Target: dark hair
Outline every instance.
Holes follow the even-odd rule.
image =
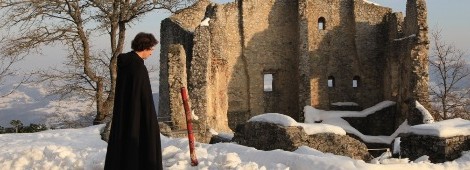
[[[155,37],[151,34],[150,33],[146,33],[140,32],[135,36],[134,40],[132,40],[131,44],[131,48],[135,51],[143,51],[149,49],[158,44],[158,42]]]

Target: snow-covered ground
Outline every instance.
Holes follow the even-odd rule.
[[[188,139],[168,138],[162,135],[163,163],[166,169],[174,170],[189,169],[218,169],[269,170],[274,169],[285,170],[289,169],[296,170],[324,169],[361,170],[395,170],[399,169],[408,170],[459,170],[470,169],[470,152],[464,152],[462,157],[454,161],[436,164],[428,162],[426,157],[416,162],[411,162],[406,159],[384,159],[381,164],[373,164],[343,156],[334,155],[329,153],[324,153],[308,147],[301,147],[294,152],[290,152],[281,150],[263,151],[233,143],[224,143],[212,144],[196,143],[196,153],[199,165],[195,167],[190,166]],[[0,169],[83,169],[90,170],[103,169],[107,143],[101,140],[99,134],[100,130],[105,125],[97,125],[79,129],[72,129],[50,130],[36,133],[22,134],[0,134]],[[271,118],[264,121],[283,122],[290,122],[281,118]],[[470,125],[467,120],[466,127]],[[432,128],[443,127],[440,125]]]

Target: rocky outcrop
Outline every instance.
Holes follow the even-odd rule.
[[[280,149],[288,151],[293,151],[302,146],[307,146],[325,153],[334,153],[332,154],[347,156],[355,159],[368,160],[371,158],[367,150],[366,145],[351,137],[344,135],[338,135],[330,133],[325,133],[309,135],[305,132],[303,128],[299,126],[292,126],[286,127],[275,124],[263,122],[246,122],[248,123],[238,125],[233,140],[239,144],[252,147],[261,150],[271,150]]]

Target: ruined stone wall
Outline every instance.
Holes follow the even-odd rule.
[[[247,93],[243,93],[246,91],[247,87],[245,75],[245,70],[236,69],[236,64],[241,62],[242,38],[239,27],[239,18],[238,3],[231,3],[223,5],[217,5],[214,9],[214,14],[211,18],[209,30],[212,36],[211,39],[211,53],[213,54],[211,72],[211,85],[217,88],[213,90],[211,102],[213,106],[211,111],[213,115],[208,121],[220,124],[225,124],[225,130],[227,130],[227,126],[234,130],[235,124],[233,123],[246,120],[248,107],[244,102],[247,98]],[[229,122],[224,122],[220,120],[226,120]],[[224,115],[223,119],[220,118]]]
[[[211,116],[210,109],[210,97],[212,97],[210,94],[212,86],[209,85],[210,80],[209,80],[211,73],[210,71],[212,54],[210,50],[211,43],[210,38],[211,38],[208,27],[198,27],[195,31],[193,54],[193,59],[191,62],[191,67],[190,69],[191,75],[188,82],[190,99],[192,104],[191,107],[195,114],[201,116],[200,118],[194,125],[196,129],[202,129],[215,127],[218,125],[213,122],[208,122]],[[207,127],[209,125],[212,127]]]
[[[446,138],[442,138],[433,136],[429,136],[410,134],[406,134],[401,137],[401,141],[400,145],[402,157],[406,157],[410,159],[410,160],[414,160],[424,155],[429,156],[429,160],[434,163],[441,163],[454,160],[461,156],[462,151],[470,150],[470,136],[459,136]]]
[[[191,71],[193,75],[190,79],[191,92],[194,96],[193,105],[196,114],[201,116],[200,122],[218,131],[230,131],[228,121],[228,116],[229,86],[232,80],[233,64],[239,57],[240,53],[240,37],[238,33],[238,19],[237,15],[229,15],[237,13],[237,7],[235,3],[224,5],[214,5],[209,26],[203,26],[196,29],[195,35],[194,58]]]
[[[211,4],[208,0],[201,0],[191,7],[178,12],[162,22],[159,117],[173,117],[173,101],[179,100],[176,87],[172,87],[171,82],[175,76],[181,80],[186,79],[194,113],[200,117],[196,125],[203,129],[209,127],[219,131],[235,130],[236,124],[244,122],[253,116],[271,111],[287,115],[302,122],[302,109],[306,104],[321,109],[328,110],[332,108],[331,103],[340,102],[357,102],[361,108],[367,108],[385,100],[397,101],[397,120],[393,125],[399,125],[407,116],[410,107],[406,104],[417,100],[426,107],[428,94],[427,89],[427,51],[428,47],[426,17],[426,8],[423,0],[408,0],[406,21],[400,13],[391,14],[391,9],[366,3],[361,0],[348,1],[340,0],[242,0],[222,5]],[[186,70],[170,71],[169,48],[170,44],[181,44],[180,54],[170,54],[178,56],[186,55],[185,63]],[[264,74],[273,74],[273,91],[267,92],[263,90]],[[211,18],[208,26],[198,26],[205,17]],[[324,19],[325,29],[320,29],[318,23],[320,18]],[[334,77],[334,87],[328,87],[329,76]],[[358,87],[352,87],[352,79],[358,77]],[[178,75],[185,74],[186,78]]]
[[[398,101],[399,89],[401,80],[400,79],[400,73],[399,58],[401,50],[395,50],[401,48],[398,42],[392,40],[397,39],[403,37],[403,30],[404,18],[402,12],[393,13],[386,17],[386,23],[388,26],[388,35],[387,50],[385,55],[386,59],[386,63],[383,74],[384,94],[384,100]]]
[[[329,110],[331,103],[338,102],[356,102],[361,106],[366,108],[374,105],[383,100],[382,81],[381,69],[385,63],[385,59],[384,55],[386,46],[383,34],[386,32],[383,24],[383,20],[387,14],[391,13],[391,9],[366,3],[362,1],[345,1],[307,0],[300,3],[301,15],[300,14],[301,22],[306,22],[308,27],[307,32],[307,37],[310,60],[308,65],[300,66],[310,68],[310,72],[311,105],[317,108]],[[319,20],[322,16],[325,20],[325,29],[321,30],[318,25]],[[358,87],[352,87],[352,81],[355,76],[359,77],[359,82]],[[334,87],[328,87],[328,83],[329,76],[334,77]],[[301,55],[304,51],[301,46]]]
[[[211,18],[208,27],[199,27],[193,32],[194,47],[190,51],[192,55],[187,60],[189,94],[193,104],[192,108],[196,115],[202,115],[200,122],[220,131],[227,131],[227,122],[233,130],[237,123],[244,122],[254,115],[265,113],[266,111],[283,113],[295,118],[299,115],[297,84],[296,78],[298,65],[297,60],[298,35],[297,26],[297,1],[285,1],[273,0],[268,3],[255,1],[242,1],[221,5],[211,5],[212,14],[204,13]],[[186,27],[197,27],[194,17],[190,18],[190,14],[201,16],[204,2],[198,2],[200,4],[191,9],[181,11],[176,15],[171,17],[173,22],[165,25],[180,23]],[[263,73],[272,73],[274,77],[274,93],[263,93]],[[167,63],[167,50],[162,51],[162,62]],[[276,109],[269,107],[265,108],[265,102],[272,102]],[[169,32],[164,36],[180,37],[173,32]],[[163,109],[168,103],[163,100],[161,104]],[[168,90],[168,86],[162,86],[161,91]],[[169,77],[164,73],[161,77]],[[160,81],[169,81],[163,78]],[[161,96],[166,97],[165,93]]]
[[[262,122],[246,122],[245,124],[241,124],[237,129],[232,140],[237,143],[246,146],[253,147],[260,150],[271,150],[280,149],[288,151],[294,151],[302,146],[307,146],[325,153],[331,153],[337,155],[341,155],[350,157],[354,159],[359,159],[367,161],[371,158],[369,153],[368,153],[366,145],[355,139],[346,135],[339,135],[328,133],[315,134],[311,135],[306,134],[303,128],[299,126],[292,126],[286,127],[270,123]]]
[[[386,62],[385,51],[386,53],[386,45],[388,38],[387,32],[388,27],[383,20],[393,11],[389,8],[379,6],[365,2],[362,0],[355,0],[354,12],[355,16],[355,41],[358,58],[354,59],[359,63],[360,70],[355,76],[359,77],[358,87],[348,89],[352,92],[357,103],[365,108],[372,106],[384,100],[383,95],[383,73]],[[348,86],[352,87],[352,77],[350,77]]]
[[[161,46],[160,51],[160,72],[159,101],[158,116],[160,121],[172,121],[178,129],[180,123],[186,120],[178,120],[179,116],[184,113],[174,112],[177,110],[181,110],[182,106],[178,106],[177,102],[181,101],[180,87],[175,87],[178,85],[172,84],[176,81],[187,82],[187,77],[186,73],[190,73],[189,69],[191,65],[193,42],[194,37],[193,32],[197,25],[204,16],[205,9],[209,2],[205,1],[199,1],[192,6],[183,10],[179,11],[174,15],[162,21],[160,30],[161,34],[160,41]],[[170,57],[177,57],[179,61],[179,56],[187,56],[184,60],[185,64],[184,69],[187,69],[183,72],[178,69],[172,69],[177,67],[181,67],[180,63],[175,60],[171,61]],[[173,50],[170,54],[170,45],[179,44],[184,48],[184,51]]]
[[[172,78],[177,78],[181,76],[186,73],[186,70],[183,74],[182,70],[170,70],[172,64],[177,64],[169,61],[170,47],[171,45],[178,44],[182,45],[184,51],[178,51],[174,56],[184,55],[189,58],[192,56],[192,49],[191,51],[193,45],[192,41],[193,37],[192,33],[186,30],[175,23],[170,19],[166,19],[162,21],[161,32],[162,37],[160,39],[161,48],[160,55],[160,74],[159,97],[159,101],[158,116],[160,120],[165,121],[171,121],[173,112],[171,112],[172,107],[170,103],[174,101],[181,100],[177,92],[180,87],[171,87]],[[186,57],[184,60],[186,66]],[[178,64],[173,66],[179,66]]]
[[[410,58],[412,62],[408,63],[411,68],[409,73],[411,74],[409,81],[410,81],[410,86],[411,92],[410,96],[414,99],[418,101],[425,107],[429,109],[430,108],[428,86],[429,78],[428,59],[429,41],[428,36],[427,13],[425,0],[408,0],[407,5],[407,16],[405,19],[405,36],[408,35],[415,34],[416,38],[414,44],[410,46]],[[413,107],[409,107],[408,110],[415,108]]]
[[[248,99],[245,100],[250,116],[271,112],[281,113],[297,119],[300,111],[298,107],[298,70],[298,8],[296,0],[267,0],[263,1],[253,0],[238,1],[241,2],[241,14],[243,45],[241,62],[235,64],[235,70],[246,70],[245,74],[248,87],[245,92]],[[273,74],[273,92],[264,92],[264,74]],[[272,102],[269,105],[277,107],[264,107],[266,102]]]
[[[211,4],[210,0],[198,0],[196,3],[189,7],[175,12],[176,13],[169,17],[171,20],[179,25],[183,28],[187,30],[187,31],[194,32],[196,28],[201,22],[206,14],[207,7]]]
[[[411,111],[414,107],[414,101],[418,101],[427,108],[430,108],[429,102],[428,83],[429,79],[428,66],[428,55],[429,43],[427,35],[428,31],[427,20],[427,12],[424,0],[407,0],[406,16],[403,22],[402,14],[395,14],[390,16],[390,36],[389,45],[390,49],[387,53],[388,67],[389,70],[385,72],[385,77],[391,77],[392,81],[387,82],[389,86],[384,88],[384,91],[392,94],[384,94],[386,98],[396,99],[398,108],[400,115],[397,116],[397,122],[402,122],[406,119],[412,117]],[[392,26],[397,23],[397,27]]]
[[[240,38],[238,28],[238,16],[233,14],[238,14],[237,7],[235,3],[223,5],[214,5],[211,9],[213,13],[208,16],[211,18],[209,26],[198,27],[195,33],[195,37],[194,58],[191,71],[193,75],[190,79],[191,92],[194,96],[193,103],[195,103],[193,107],[196,114],[201,116],[200,122],[205,124],[218,131],[231,131],[228,126],[228,115],[228,102],[230,91],[229,84],[233,77],[233,65],[240,55]],[[236,88],[238,91],[240,88]]]
[[[299,51],[298,64],[298,74],[299,80],[298,78],[299,99],[299,103],[298,107],[302,108],[308,105],[313,105],[315,101],[315,107],[318,102],[318,95],[312,95],[312,92],[318,91],[317,88],[313,89],[314,88],[310,82],[310,74],[311,76],[310,69],[310,48],[309,41],[311,41],[309,29],[313,29],[311,24],[309,24],[309,7],[307,1],[309,0],[298,0],[299,2],[298,6],[299,10],[298,18],[299,22],[299,42],[298,47]],[[304,120],[304,115],[300,113],[298,121],[303,122]]]
[[[186,62],[186,58],[185,51],[182,45],[178,44],[173,44],[169,46],[168,57],[168,72],[170,73],[168,78],[169,90],[169,97],[171,100],[169,101],[170,109],[170,113],[176,113],[171,116],[171,123],[174,129],[186,129],[186,122],[185,111],[183,105],[181,94],[181,88],[185,86],[187,90],[187,85]]]
[[[335,59],[350,59],[351,55],[343,54],[343,52],[347,53],[351,51],[355,51],[352,44],[353,40],[350,34],[348,38],[347,29],[351,30],[352,25],[346,26],[348,16],[350,21],[352,21],[352,15],[347,15],[343,8],[347,2],[320,0],[308,0],[302,1],[304,8],[303,12],[308,28],[307,41],[309,60],[309,64],[298,66],[301,67],[307,67],[308,69],[311,91],[311,105],[316,108],[328,110],[331,99],[329,95],[330,93],[334,92],[327,87],[328,76],[335,76],[336,86],[343,86],[338,84],[340,78],[337,74],[333,75],[333,70],[328,69],[339,64],[345,64],[345,72],[351,72],[350,68],[345,63],[341,63]],[[325,19],[325,30],[320,30],[318,26],[318,21],[321,16]],[[352,63],[351,61],[346,63]]]

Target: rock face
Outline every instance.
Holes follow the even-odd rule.
[[[409,160],[414,160],[424,155],[429,156],[429,160],[434,163],[442,163],[447,161],[451,161],[460,157],[462,152],[470,150],[470,136],[459,136],[447,138],[442,138],[434,136],[430,136],[410,134],[404,134],[401,138],[401,142],[400,144],[402,157],[407,157],[411,159]]]
[[[288,151],[293,151],[302,146],[307,146],[326,153],[334,153],[332,154],[347,156],[355,159],[370,160],[371,158],[367,150],[366,145],[355,139],[345,135],[344,136],[340,135],[325,133],[321,134],[307,135],[301,126],[294,126],[286,127],[275,124],[263,122],[246,122],[248,123],[238,125],[234,136],[233,141],[245,146],[249,146],[261,150],[269,150],[280,149]]]

